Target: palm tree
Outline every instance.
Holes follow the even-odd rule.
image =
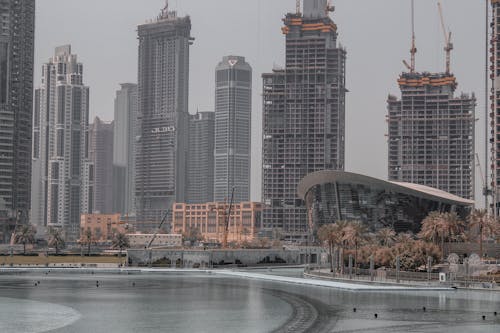
[[[443,222],[444,218],[442,213],[436,212],[431,212],[422,222],[421,230],[418,235],[418,237],[427,241],[436,243],[437,245],[441,235],[445,233],[443,230],[445,226]]]
[[[396,235],[395,231],[391,228],[383,228],[377,231],[376,238],[381,246],[390,246],[395,243],[394,242],[396,237]]]
[[[48,246],[50,247],[54,247],[56,251],[56,255],[60,254],[59,253],[59,250],[64,248],[66,244],[62,233],[60,229],[56,228],[49,228],[48,231],[49,237]]]
[[[121,264],[121,260],[122,250],[130,247],[130,243],[129,239],[127,235],[123,233],[117,233],[114,235],[112,247],[116,249],[117,247],[119,250],[119,256],[120,266]]]
[[[355,267],[359,266],[358,265],[358,249],[360,245],[368,239],[368,229],[365,224],[359,221],[351,221],[345,226],[343,239],[349,246],[353,246],[355,250]]]
[[[90,228],[87,228],[83,233],[81,236],[80,243],[87,246],[87,256],[90,256],[91,245],[94,243],[94,239],[92,231]]]
[[[29,225],[23,225],[15,234],[14,240],[16,244],[23,244],[23,253],[25,256],[26,252],[26,245],[35,243],[35,236],[36,232],[35,228],[31,225],[27,224]]]
[[[494,236],[499,233],[499,228],[498,224],[493,217],[489,215],[488,211],[484,209],[474,209],[469,216],[468,220],[470,228],[476,228],[479,232],[480,253],[481,259],[483,256],[483,238],[488,235]]]
[[[335,245],[339,243],[339,238],[337,234],[336,233],[336,228],[334,224],[325,224],[320,227],[317,232],[318,236],[318,238],[322,243],[327,244],[329,253],[329,259],[331,272],[333,272],[333,250]]]

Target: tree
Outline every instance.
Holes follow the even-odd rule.
[[[323,244],[327,244],[329,256],[330,268],[331,272],[333,272],[333,250],[335,245],[339,242],[339,238],[337,234],[336,233],[336,229],[334,225],[335,224],[325,224],[320,227],[317,232],[318,236],[318,238]]]
[[[51,227],[48,230],[49,237],[48,244],[49,247],[54,247],[56,251],[56,255],[60,254],[59,253],[59,250],[65,248],[65,241],[62,233],[60,229]]]
[[[354,257],[355,267],[359,266],[358,265],[358,249],[361,244],[365,242],[368,238],[368,229],[365,224],[359,221],[352,221],[348,222],[343,231],[343,239],[348,246],[354,247],[355,251],[355,259]]]
[[[26,245],[35,243],[35,237],[36,231],[34,227],[32,225],[28,224],[29,225],[24,225],[17,231],[16,231],[14,240],[16,244],[23,244],[23,253],[25,256],[26,252]]]
[[[184,233],[182,234],[183,236],[184,241],[188,241],[192,244],[199,241],[203,240],[203,236],[199,228],[195,227],[186,227],[186,229]]]
[[[91,246],[95,241],[93,235],[92,230],[89,228],[87,228],[83,233],[81,236],[80,241],[81,244],[87,246],[87,256],[90,256]]]
[[[375,237],[378,243],[383,246],[390,246],[394,244],[396,238],[396,234],[394,230],[391,228],[382,228],[376,233]]]
[[[112,245],[114,249],[119,249],[119,256],[120,266],[121,264],[121,258],[123,249],[128,248],[130,247],[130,243],[129,239],[127,235],[123,233],[116,233],[115,235],[114,233],[113,241]]]
[[[445,241],[450,241],[462,233],[464,229],[464,224],[455,212],[447,213],[431,212],[428,217],[426,217],[422,223],[422,228],[419,234],[419,238],[433,242],[437,245],[440,242],[441,253],[444,259],[444,245]]]
[[[476,228],[479,234],[478,234],[480,246],[480,253],[481,259],[483,256],[483,241],[484,237],[489,236],[495,236],[499,234],[499,228],[498,224],[491,215],[489,215],[488,211],[484,209],[474,209],[471,213],[468,218],[469,224],[469,228]]]

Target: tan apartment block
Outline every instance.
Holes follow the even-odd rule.
[[[172,222],[172,232],[179,233],[183,233],[192,228],[197,228],[201,233],[205,241],[223,242],[225,219],[226,215],[229,210],[229,204],[222,202],[211,202],[213,203],[197,204],[174,203],[173,207]],[[255,202],[242,202],[233,205],[229,219],[228,238],[228,242],[240,242],[253,240],[256,236],[261,227],[262,204]]]

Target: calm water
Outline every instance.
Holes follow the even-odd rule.
[[[499,293],[444,292],[440,293],[423,292],[363,293],[344,292],[330,289],[224,277],[202,273],[184,274],[177,273],[161,274],[64,274],[51,272],[47,274],[41,272],[25,274],[0,274],[0,332],[231,332],[469,332],[500,332],[500,297]],[[270,274],[296,275],[297,272],[274,270]],[[497,317],[493,315],[494,310],[499,313]],[[482,320],[482,315],[486,315],[486,320]]]

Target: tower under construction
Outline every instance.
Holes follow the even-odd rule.
[[[263,182],[262,197],[266,207],[263,214],[263,226],[273,237],[294,240],[305,239],[309,234],[304,203],[297,195],[297,185],[303,177],[312,172],[326,169],[343,170],[345,150],[345,70],[346,52],[337,42],[337,27],[328,14],[334,10],[326,0],[304,0],[302,13],[298,4],[296,13],[290,13],[285,16],[282,31],[286,38],[286,66],[281,69],[274,69],[272,73],[263,74]]]
[[[409,71],[401,74],[398,81],[401,92],[401,99],[389,94],[388,103],[388,172],[389,180],[420,184],[439,189],[467,199],[474,199],[475,151],[474,143],[475,129],[475,112],[476,100],[474,94],[470,95],[462,93],[459,97],[455,96],[458,81],[450,71],[450,51],[454,48],[450,40],[452,34],[445,31],[440,3],[439,6],[446,43],[446,70],[442,73],[415,72],[415,34],[413,33],[411,54],[412,58],[411,65],[405,63]]]

